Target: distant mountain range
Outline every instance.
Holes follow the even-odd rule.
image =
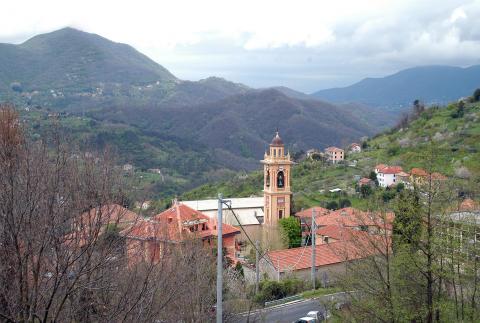
[[[0,101],[11,101],[23,110],[37,135],[42,134],[42,127],[49,127],[45,121],[52,112],[60,112],[60,122],[72,139],[87,149],[103,148],[108,145],[117,149],[120,162],[130,162],[140,169],[159,168],[171,181],[168,192],[176,192],[216,177],[224,170],[255,169],[277,127],[292,152],[313,148],[323,148],[329,145],[345,145],[366,135],[373,135],[396,121],[395,115],[376,105],[358,99],[361,104],[333,98],[322,99],[321,91],[313,96],[284,87],[254,89],[216,77],[195,81],[180,80],[166,69],[128,45],[116,43],[102,37],[70,28],[65,28],[54,32],[36,36],[19,45],[0,44]],[[393,93],[400,94],[405,85],[399,81]],[[329,100],[350,103],[332,104]],[[458,86],[455,78],[451,83],[452,87]],[[390,96],[380,91],[382,97]]]
[[[459,99],[459,98],[471,95],[476,88],[480,88],[480,64],[466,68],[447,66],[426,66],[410,68],[382,78],[367,78],[348,87],[327,89],[315,92],[311,96],[332,102],[339,103],[353,102],[365,104],[369,106],[396,109],[410,107],[413,101],[418,99],[427,104],[445,104]]]

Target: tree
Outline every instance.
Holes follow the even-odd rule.
[[[373,192],[373,190],[371,186],[369,185],[362,185],[360,188],[361,197],[366,198],[372,194]]]
[[[330,201],[326,204],[326,208],[330,210],[337,210],[339,207],[338,203],[336,202],[338,201],[333,200],[331,201]]]
[[[478,88],[474,91],[473,96],[474,103],[475,102],[479,102],[480,100],[480,88]]]
[[[14,107],[2,105],[0,112],[0,322],[86,322],[127,321],[149,322],[162,320],[171,321],[181,320],[192,322],[211,321],[211,307],[215,301],[215,261],[212,254],[206,251],[201,241],[190,241],[174,247],[160,241],[158,249],[163,251],[159,262],[146,261],[132,264],[127,256],[141,250],[126,250],[124,238],[120,233],[122,223],[123,211],[114,214],[110,206],[115,203],[121,205],[125,187],[109,152],[96,155],[87,155],[69,149],[53,126],[52,135],[36,142],[26,139]]]
[[[341,208],[350,207],[352,204],[350,200],[346,198],[345,199],[341,199],[339,202],[339,207]]]
[[[288,248],[292,248],[301,246],[302,235],[301,230],[301,226],[297,218],[293,217],[284,218],[280,219],[279,223],[282,231],[284,241],[288,246]]]
[[[421,216],[420,210],[421,208],[418,192],[415,191],[405,190],[400,192],[396,199],[394,207],[395,214],[395,218],[393,226],[393,235],[395,244],[407,244],[416,250],[422,229]]]
[[[371,171],[368,178],[375,182],[375,183],[378,187],[378,182],[377,175],[375,171]]]

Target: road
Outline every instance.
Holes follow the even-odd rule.
[[[322,311],[322,307],[320,304],[320,299],[310,299],[308,300],[297,301],[273,307],[260,310],[250,314],[250,316],[244,314],[233,322],[241,323],[248,322],[288,323],[290,323],[304,316],[310,311],[317,310]]]

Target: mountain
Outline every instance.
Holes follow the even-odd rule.
[[[116,43],[102,37],[70,28],[65,28],[54,32],[36,36],[19,45],[0,44],[0,101],[10,101],[22,108],[23,117],[32,128],[32,135],[37,137],[50,128],[49,118],[53,115],[71,141],[89,150],[101,149],[110,146],[117,150],[120,163],[132,163],[138,170],[161,169],[163,177],[171,180],[168,191],[174,193],[235,170],[256,168],[276,128],[280,129],[292,152],[313,148],[323,148],[329,145],[345,145],[366,135],[372,135],[392,120],[385,113],[359,105],[334,105],[284,87],[273,89],[255,89],[217,77],[211,77],[197,81],[180,80],[166,69],[128,45]],[[165,184],[155,191],[165,190]]]
[[[398,165],[408,172],[415,166],[440,173],[448,177],[448,183],[463,186],[460,195],[478,199],[477,187],[472,183],[480,174],[480,102],[465,103],[463,109],[458,102],[444,107],[430,107],[402,128],[389,130],[366,141],[366,147],[361,153],[347,154],[346,158],[349,164],[356,159],[356,163],[349,166],[333,165],[310,159],[306,159],[295,164],[292,169],[291,183],[293,194],[293,202],[295,210],[321,205],[325,207],[327,203],[334,200],[338,203],[342,199],[348,199],[353,207],[364,209],[371,207],[371,203],[355,192],[355,178],[368,177],[376,164]],[[213,198],[222,192],[225,197],[245,197],[262,194],[263,182],[263,171],[256,171],[224,180],[205,184],[183,194],[184,200]],[[385,191],[379,189],[378,193],[385,199],[392,198],[396,190]],[[339,196],[328,191],[333,188],[340,188],[343,192]]]
[[[115,105],[155,106],[161,103],[167,103],[171,105],[183,105],[202,102],[210,102],[231,95],[245,92],[248,87],[218,78],[210,78],[197,82],[183,81],[178,79],[166,69],[129,45],[113,42],[98,35],[84,32],[71,28],[64,29],[36,36],[19,45],[0,44],[0,100],[12,101],[18,104],[38,105],[55,108],[80,109],[95,107],[99,108]]]
[[[419,99],[427,104],[445,104],[459,99],[472,94],[475,89],[480,87],[480,65],[465,68],[448,66],[425,66],[406,69],[392,75],[380,78],[367,78],[348,87],[327,89],[315,92],[312,96],[332,102],[338,103],[353,102],[362,103],[370,106],[397,109],[411,106],[414,100]]]

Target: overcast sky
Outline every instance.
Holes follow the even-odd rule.
[[[195,80],[214,75],[255,87],[282,85],[306,92],[337,86],[346,86],[363,78],[383,76],[411,66],[439,64],[466,66],[480,63],[480,0],[469,1],[443,0],[314,0],[310,1],[250,0],[226,0],[116,1],[21,0],[2,2],[0,14],[0,42],[19,43],[36,34],[52,31],[67,26],[98,34],[115,41],[128,43],[167,68],[174,74],[183,79]]]

